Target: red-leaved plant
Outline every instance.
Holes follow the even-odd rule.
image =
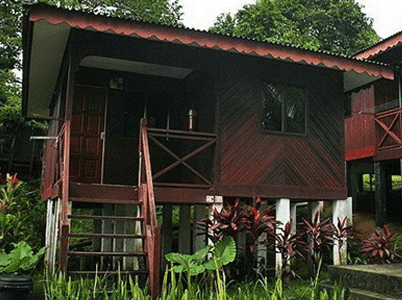
[[[213,220],[207,219],[203,219],[198,222],[198,225],[204,228],[212,242],[215,243],[220,240],[227,236],[233,236],[241,230],[243,229],[242,226],[246,217],[247,213],[245,206],[241,203],[239,199],[236,199],[233,205],[225,201],[221,210],[214,209],[212,213],[213,217]]]
[[[246,252],[245,258],[243,262],[245,266],[245,274],[253,276],[255,272],[253,269],[255,265],[255,259],[257,248],[260,245],[268,243],[268,240],[274,240],[275,226],[279,223],[271,214],[273,210],[272,206],[261,211],[261,206],[262,202],[260,198],[256,198],[248,208],[237,198],[233,205],[225,201],[221,210],[213,209],[213,220],[207,219],[202,219],[197,223],[204,228],[212,242],[220,240],[227,236],[233,236],[242,231],[245,231],[247,235],[245,248]]]
[[[310,275],[315,276],[322,259],[324,251],[328,250],[333,243],[334,239],[334,227],[330,219],[327,219],[320,221],[320,212],[316,211],[313,221],[309,220],[303,219],[304,230],[307,237],[306,251],[309,259],[310,259],[312,264],[309,264],[310,268]]]
[[[387,225],[384,225],[382,230],[377,230],[373,233],[371,233],[369,239],[362,240],[362,245],[359,252],[365,253],[366,257],[369,262],[378,264],[385,263],[391,264],[397,258],[402,258],[392,248],[392,241],[396,234],[393,230],[392,232]]]
[[[297,255],[304,259],[303,248],[306,243],[302,240],[304,233],[292,233],[292,221],[285,223],[284,228],[280,228],[278,232],[274,235],[276,241],[275,245],[271,245],[272,248],[275,247],[277,252],[281,254],[282,262],[281,271],[279,275],[280,277],[284,277],[288,275],[292,275],[294,277],[300,277],[291,269],[290,260]]]
[[[279,223],[274,216],[271,215],[273,210],[273,206],[268,206],[265,210],[261,211],[261,205],[262,203],[261,198],[257,197],[251,205],[249,210],[246,210],[246,215],[242,220],[242,224],[249,235],[251,239],[251,243],[248,246],[251,254],[254,255],[258,246],[262,244],[266,244],[275,234],[275,228]],[[265,236],[262,240],[261,238],[265,232]]]

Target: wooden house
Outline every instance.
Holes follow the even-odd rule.
[[[354,90],[349,93],[349,112],[345,120],[345,156],[348,168],[350,186],[349,193],[354,199],[354,207],[357,212],[364,212],[375,213],[377,226],[381,226],[391,219],[401,222],[401,188],[400,184],[402,151],[401,86],[402,38],[402,31],[359,53],[355,57],[359,59],[367,59],[387,64],[395,70],[395,80],[383,78]]]
[[[47,241],[49,248],[47,259],[53,267],[59,250],[58,266],[72,273],[88,273],[96,268],[80,258],[93,257],[94,261],[101,264],[99,271],[110,271],[120,263],[124,272],[138,272],[142,265],[148,266],[151,287],[157,286],[161,254],[172,250],[172,205],[180,206],[179,251],[189,252],[202,246],[205,240],[190,235],[192,222],[205,216],[205,208],[220,204],[224,199],[261,197],[265,201],[275,204],[277,218],[285,222],[294,216],[296,204],[301,201],[315,204],[322,200],[334,201],[339,208],[346,198],[344,151],[344,92],[380,78],[394,79],[394,71],[386,65],[292,46],[221,35],[179,27],[173,27],[34,4],[26,7],[24,26],[24,51],[23,110],[28,117],[49,119],[49,126],[44,163],[43,198],[48,200]],[[158,229],[154,205],[161,205],[163,212],[163,228]],[[74,221],[89,225],[88,233],[71,231]],[[90,246],[75,242],[79,238],[92,239]],[[139,235],[135,227],[142,229]]]

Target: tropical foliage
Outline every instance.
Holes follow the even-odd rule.
[[[41,258],[44,254],[46,249],[45,247],[41,248],[38,252],[34,254],[31,247],[24,241],[22,241],[17,244],[13,244],[14,248],[10,253],[0,252],[0,273],[13,273],[32,272],[35,268]]]
[[[363,13],[361,5],[354,0],[283,0],[279,1],[273,0],[261,0],[254,4],[246,5],[233,16],[229,14],[222,14],[211,29],[213,32],[251,38],[263,41],[286,43],[318,50],[324,50],[341,54],[352,54],[378,41],[378,37],[372,27],[372,20]]]
[[[375,232],[371,233],[369,239],[362,240],[362,245],[360,251],[366,254],[366,258],[372,263],[386,263],[390,264],[397,258],[402,258],[392,247],[392,242],[396,235],[396,232],[390,230],[388,225],[384,225],[382,230],[376,230]]]
[[[39,198],[39,187],[18,180],[16,174],[12,175],[7,174],[5,178],[0,174],[0,250],[4,250],[9,251],[13,249],[12,245],[21,241],[26,241],[32,246],[35,251],[39,250],[42,243],[42,236],[44,232],[43,226],[45,218],[45,203]]]

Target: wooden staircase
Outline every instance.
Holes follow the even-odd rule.
[[[78,275],[111,274],[119,272],[121,274],[142,275],[144,283],[148,274],[148,270],[146,262],[147,254],[144,248],[146,237],[144,230],[144,218],[142,215],[142,207],[143,203],[140,201],[113,201],[113,204],[109,204],[110,200],[98,199],[92,199],[91,206],[96,209],[87,209],[79,207],[88,207],[87,199],[74,198],[70,198],[72,205],[71,214],[67,217],[70,221],[70,229],[67,237],[68,241],[67,256],[68,254],[68,264],[66,270],[69,275]],[[80,229],[84,228],[83,223],[89,228],[86,232],[78,232],[74,230],[74,223],[81,224]],[[133,211],[137,215],[133,217]],[[88,215],[88,211],[93,213]]]
[[[160,229],[156,224],[155,201],[147,132],[146,120],[141,121],[139,156],[139,188],[123,186],[110,186],[91,184],[70,183],[69,178],[69,163],[71,125],[69,121],[65,122],[60,131],[58,139],[58,166],[60,166],[57,179],[48,191],[56,187],[61,195],[60,214],[60,245],[59,268],[71,275],[85,276],[99,274],[118,274],[134,275],[137,279],[142,276],[143,282],[147,282],[153,299],[156,299],[159,293],[160,285],[161,250],[161,236]],[[74,228],[81,228],[85,226],[75,226],[74,222],[81,222],[88,226],[87,230],[77,233]],[[58,223],[57,218],[58,213],[54,213],[51,217],[53,223]],[[73,187],[78,188],[81,184],[81,191],[73,194]]]

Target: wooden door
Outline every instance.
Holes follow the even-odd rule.
[[[103,143],[102,134],[104,128],[105,106],[107,90],[102,88],[83,86],[76,86],[75,88],[71,128],[70,159],[70,180],[74,182],[91,183],[101,183],[102,177]]]

